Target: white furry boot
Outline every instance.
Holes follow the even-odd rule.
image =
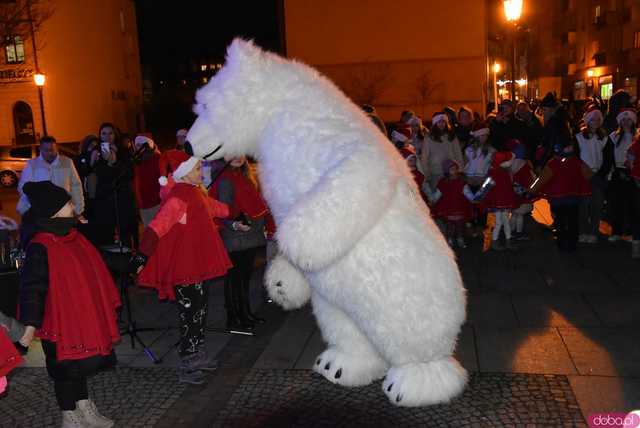
[[[77,407],[77,410],[81,412],[85,420],[89,426],[94,427],[106,428],[110,428],[114,426],[114,421],[107,418],[99,413],[93,401],[86,399],[88,400],[81,400],[76,403]]]

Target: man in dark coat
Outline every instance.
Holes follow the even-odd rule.
[[[541,141],[543,128],[541,123],[526,102],[519,102],[517,108],[516,117],[525,125],[523,138],[522,142],[525,146],[526,150],[526,159],[532,161],[535,159],[535,152]]]
[[[552,155],[554,146],[563,142],[571,139],[571,130],[568,115],[562,104],[558,102],[554,94],[550,92],[543,98],[541,105],[544,116],[544,127],[542,132],[541,153],[536,158],[535,165],[541,169]]]
[[[491,122],[490,129],[492,140],[492,144],[497,151],[502,151],[507,150],[506,145],[507,141],[514,139],[521,141],[524,139],[526,128],[525,124],[515,116],[515,107],[512,101],[508,99],[502,101],[495,119]]]

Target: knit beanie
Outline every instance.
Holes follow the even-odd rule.
[[[43,218],[51,218],[72,199],[66,190],[53,184],[51,181],[41,181],[39,182],[27,182],[23,187],[23,192],[27,197],[31,206],[31,212],[36,219]]]

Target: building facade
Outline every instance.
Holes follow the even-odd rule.
[[[476,0],[458,0],[453,8],[451,3],[419,0],[401,0],[390,2],[385,0],[355,1],[327,0],[284,0],[284,27],[287,57],[298,59],[316,68],[329,77],[358,104],[373,104],[385,120],[397,120],[402,110],[411,109],[425,118],[447,105],[457,108],[464,104],[484,114],[488,86],[487,39],[487,2]]]
[[[39,27],[35,34],[35,52],[31,38],[6,37],[0,55],[0,145],[28,144],[36,141],[43,133],[42,109],[48,133],[61,141],[77,141],[88,134],[97,133],[99,124],[108,120],[126,132],[136,132],[144,128],[142,112],[142,89],[135,7],[133,0],[104,0],[96,1],[68,0],[49,0],[51,14]],[[38,71],[45,76],[41,105],[38,89],[34,82],[34,74]]]

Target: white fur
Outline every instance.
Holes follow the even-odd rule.
[[[424,205],[405,162],[369,119],[330,82],[309,67],[262,51],[249,42],[235,40],[228,49],[226,64],[210,83],[198,90],[195,111],[199,116],[187,135],[196,156],[204,156],[222,145],[215,157],[251,154],[259,159],[262,188],[278,225],[277,235],[281,256],[273,260],[265,279],[271,297],[286,308],[300,307],[310,295],[318,323],[328,347],[318,358],[314,369],[331,381],[348,386],[364,385],[387,374],[385,391],[393,404],[414,406],[446,402],[465,388],[467,374],[452,357],[460,327],[465,319],[466,295],[455,260]]]

